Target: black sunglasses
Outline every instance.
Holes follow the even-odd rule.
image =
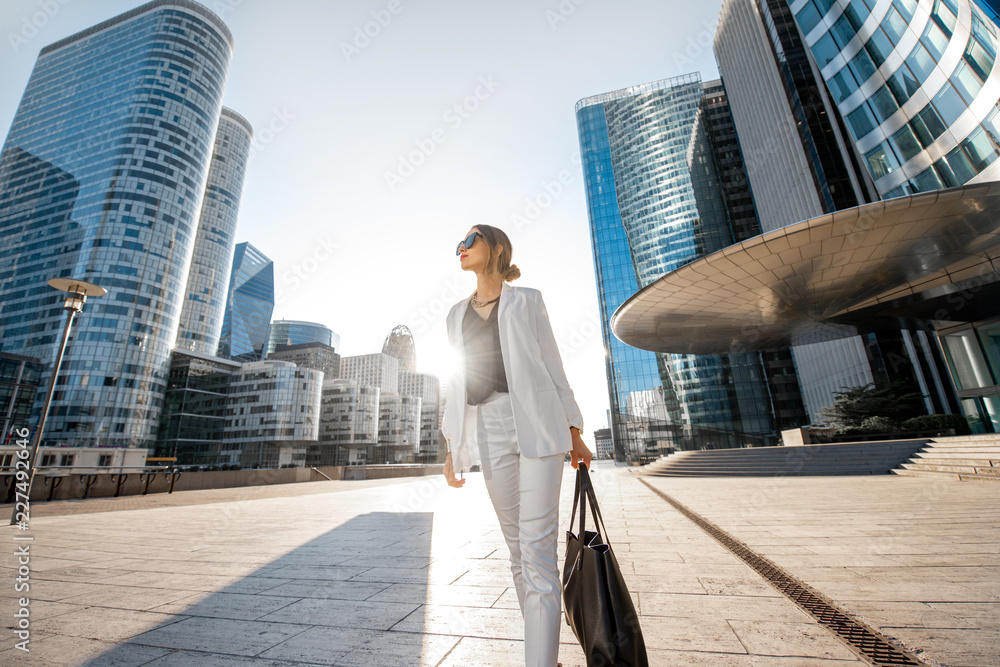
[[[481,233],[477,232],[472,232],[461,242],[460,242],[456,248],[456,256],[461,255],[461,250],[463,246],[467,249],[471,247],[474,243],[477,236],[485,239]]]

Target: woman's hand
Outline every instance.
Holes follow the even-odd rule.
[[[451,452],[448,452],[444,464],[443,473],[449,486],[460,488],[464,485],[466,480],[456,478],[454,471]]]
[[[589,470],[591,468],[592,454],[588,447],[584,443],[580,430],[575,427],[570,427],[570,431],[572,436],[572,441],[571,464],[574,469],[578,469],[579,461],[583,462]]]

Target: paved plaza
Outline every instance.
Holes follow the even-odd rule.
[[[29,532],[4,526],[2,665],[174,665],[178,666],[299,665],[522,665],[521,621],[510,579],[506,550],[480,474],[471,474],[464,489],[447,488],[442,477],[312,483],[36,504]],[[889,477],[655,479],[599,463],[593,475],[612,543],[637,603],[652,665],[769,666],[865,664],[849,648],[658,495],[647,483],[704,517],[832,599],[867,624],[896,639],[931,665],[999,665],[1000,649],[1000,485]],[[15,546],[30,544],[30,654],[17,649],[12,624],[17,606]],[[560,657],[564,665],[584,665],[583,655],[564,624]],[[568,525],[575,472],[567,465],[562,490],[562,528]]]

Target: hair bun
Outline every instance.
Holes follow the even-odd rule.
[[[516,279],[520,277],[521,273],[519,269],[516,264],[511,264],[508,269],[504,273],[503,280],[509,282]]]

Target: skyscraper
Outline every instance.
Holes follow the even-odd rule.
[[[0,350],[40,358],[50,369],[64,317],[60,296],[45,283],[52,277],[71,277],[93,282],[109,290],[78,317],[66,352],[46,429],[46,444],[153,446],[171,352],[175,338],[233,43],[227,26],[204,6],[185,0],[155,0],[41,49],[0,155]]]
[[[757,354],[700,355],[655,354],[626,346],[613,337],[608,324],[614,310],[639,289],[688,262],[760,232],[734,136],[722,86],[716,81],[703,85],[697,73],[581,99],[576,108],[602,318],[616,458],[643,458],[663,449],[774,443],[777,429],[764,364]]]
[[[807,0],[794,16],[816,65],[832,94],[882,198],[1000,178],[1000,165],[997,161],[1000,123],[997,104],[1000,73],[995,67],[997,48],[997,27],[970,0],[939,0],[921,4],[915,0],[843,5]]]
[[[219,356],[248,361],[262,360],[266,345],[269,326],[275,303],[273,262],[250,243],[244,242],[236,246],[233,261],[218,352]]]
[[[252,138],[252,128],[247,120],[232,110],[223,107],[217,129],[205,195],[202,205],[176,342],[177,348],[215,355],[219,343],[235,243],[235,237],[246,166]]]

